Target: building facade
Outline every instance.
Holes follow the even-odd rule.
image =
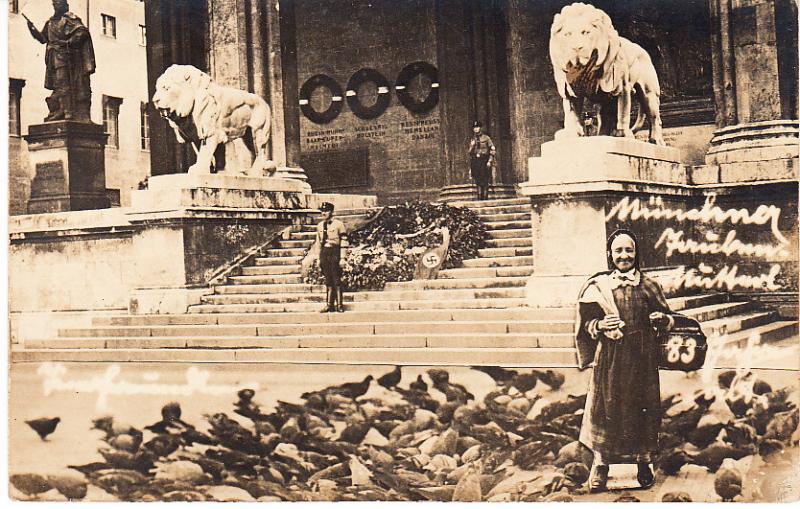
[[[109,135],[105,151],[106,185],[112,203],[125,206],[129,201],[130,190],[150,174],[150,142],[147,103],[146,29],[144,19],[144,2],[137,0],[70,0],[70,9],[89,29],[92,36],[97,70],[91,77],[92,95],[91,118],[93,122],[104,125]],[[9,211],[11,215],[26,214],[34,172],[27,157],[27,145],[23,137],[28,131],[28,125],[41,123],[48,112],[45,99],[51,91],[44,89],[45,47],[32,38],[28,31],[23,13],[40,29],[52,14],[50,2],[27,2],[11,1],[9,5],[9,189]]]
[[[153,21],[148,49],[151,92],[155,78],[171,63],[189,63],[208,71],[219,82],[258,92],[274,106],[274,156],[304,167],[315,189],[377,194],[381,202],[389,203],[411,198],[435,198],[448,188],[469,182],[466,148],[474,120],[483,121],[498,147],[498,167],[494,181],[511,185],[528,180],[527,159],[539,155],[541,144],[551,139],[563,118],[547,50],[553,18],[570,0],[299,0],[256,2],[233,0],[177,1],[151,0],[146,2],[148,19]],[[662,112],[667,143],[681,149],[686,165],[702,165],[716,128],[764,120],[797,119],[797,6],[790,0],[643,0],[638,2],[598,0],[591,3],[608,13],[619,33],[644,47],[653,59],[662,86]],[[192,155],[168,141],[153,151],[153,173],[171,173]],[[166,135],[165,125],[154,127]]]

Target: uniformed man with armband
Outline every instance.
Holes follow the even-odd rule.
[[[327,305],[319,312],[344,312],[340,262],[342,243],[346,241],[346,231],[343,222],[333,218],[334,207],[332,203],[323,202],[320,207],[322,219],[317,226],[317,241],[320,246],[319,265],[325,279]]]
[[[496,157],[496,149],[490,137],[486,134],[482,132],[482,124],[476,120],[473,126],[473,131],[474,135],[471,139],[469,146],[468,153],[470,157],[471,175],[477,186],[478,190],[478,200],[488,200],[488,192]]]

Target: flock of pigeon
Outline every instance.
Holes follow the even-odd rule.
[[[85,499],[90,484],[123,501],[337,501],[341,500],[526,501],[569,501],[585,492],[593,453],[577,442],[586,396],[548,397],[565,382],[564,374],[550,370],[521,372],[495,367],[473,367],[494,379],[495,387],[480,402],[463,386],[450,381],[448,370],[430,369],[405,388],[399,387],[401,368],[396,366],[390,373],[302,394],[302,405],[280,401],[268,414],[256,403],[254,390],[240,389],[232,409],[236,419],[223,412],[205,416],[208,425],[200,429],[182,419],[178,403],[165,404],[159,421],[140,430],[109,416],[93,420],[93,427],[104,435],[98,452],[105,460],[69,467],[81,475],[14,474],[9,480],[17,492],[34,500],[53,489],[71,501]],[[724,422],[708,411],[717,397],[701,391],[688,398],[672,396],[661,402],[664,413],[660,442],[662,453],[655,465],[664,475],[676,475],[685,464],[698,465],[715,474],[715,491],[723,501],[741,500],[743,480],[734,460],[758,454],[768,463],[788,463],[787,447],[796,446],[791,439],[798,425],[798,409],[788,398],[791,389],[775,390],[754,376],[723,371],[717,378],[731,417]],[[26,421],[43,440],[57,429],[57,418]],[[685,492],[663,494],[662,501],[692,501]],[[617,501],[639,501],[635,495],[625,493]],[[536,472],[519,482],[518,472]]]

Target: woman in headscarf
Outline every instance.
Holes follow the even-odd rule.
[[[659,374],[660,345],[657,339],[657,329],[670,330],[674,321],[660,285],[639,271],[639,248],[634,234],[627,230],[616,230],[607,240],[607,254],[610,271],[599,273],[589,279],[580,292],[576,325],[576,341],[580,369],[593,367],[579,440],[594,452],[594,461],[589,481],[590,492],[606,490],[610,463],[636,463],[638,467],[637,479],[642,487],[652,486],[655,480],[650,464],[658,450],[658,436],[661,420]]]

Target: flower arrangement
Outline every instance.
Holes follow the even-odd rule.
[[[465,259],[477,257],[478,249],[485,247],[487,235],[485,226],[474,212],[466,208],[454,207],[444,204],[415,201],[395,206],[386,207],[373,221],[348,235],[349,243],[342,265],[342,280],[345,290],[382,290],[387,282],[408,281],[412,279],[418,260],[425,251],[442,243],[442,228],[447,228],[451,235],[449,250],[443,268],[460,267]],[[316,261],[307,273],[306,282],[314,284],[324,284],[324,279]]]

